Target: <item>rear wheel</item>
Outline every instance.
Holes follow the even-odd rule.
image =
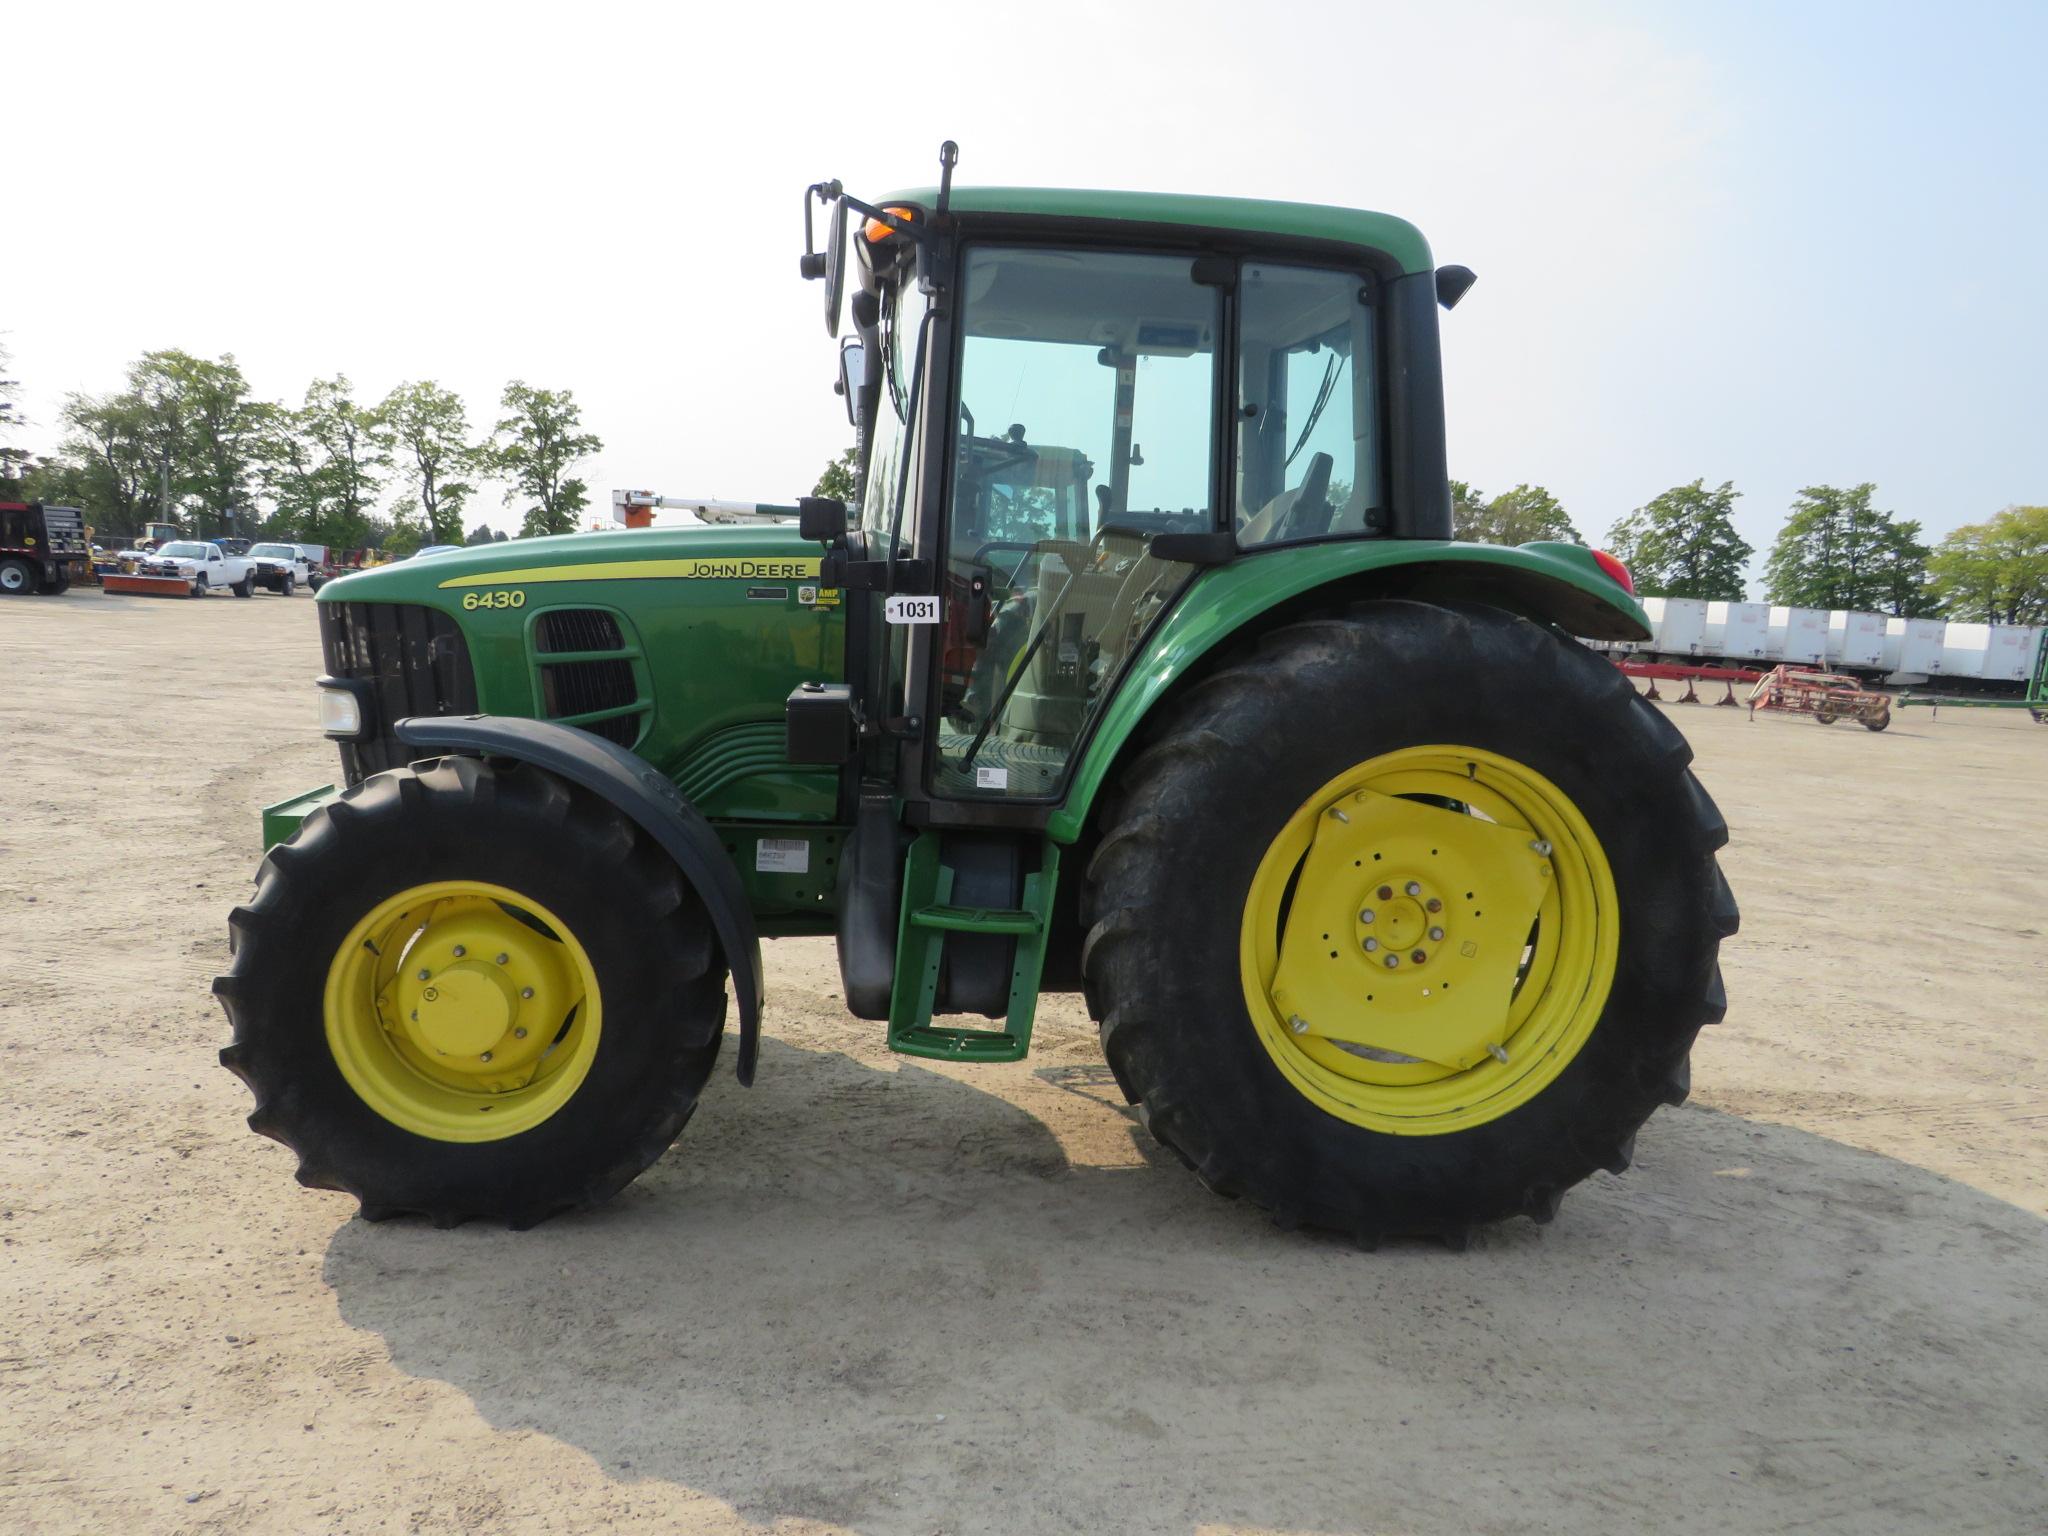
[[[38,585],[38,577],[32,566],[27,562],[18,558],[0,559],[0,595],[16,596],[34,594]]]
[[[42,581],[40,585],[41,592],[48,595],[60,595],[67,591],[71,583],[68,571],[60,566],[54,575]]]
[[[368,1216],[420,1211],[445,1224],[480,1215],[526,1226],[558,1211],[600,1204],[660,1156],[691,1116],[720,1044],[725,1010],[724,972],[702,904],[669,860],[620,812],[540,771],[455,758],[376,775],[341,800],[318,811],[259,868],[255,899],[232,914],[233,966],[216,984],[235,1031],[221,1059],[257,1096],[249,1124],[298,1152],[300,1182],[356,1194]]]
[[[1685,739],[1610,664],[1539,627],[1495,611],[1385,602],[1280,630],[1184,696],[1121,780],[1089,870],[1086,975],[1111,1067],[1155,1134],[1219,1191],[1245,1194],[1283,1220],[1342,1230],[1368,1242],[1393,1233],[1463,1238],[1473,1224],[1523,1213],[1547,1221],[1564,1190],[1598,1168],[1625,1168],[1636,1131],[1658,1105],[1684,1098],[1692,1037],[1726,1008],[1715,955],[1737,912],[1713,857],[1726,828],[1689,771]]]

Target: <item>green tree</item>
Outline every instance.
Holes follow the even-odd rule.
[[[1929,593],[1942,612],[1957,619],[2010,624],[2048,624],[2048,506],[2015,506],[2006,508],[1984,523],[1965,525],[1950,532],[1928,560]]]
[[[25,422],[15,401],[15,395],[20,386],[19,381],[5,376],[11,365],[11,355],[5,345],[0,343],[0,481],[21,478],[33,462],[33,455],[18,445],[16,438]]]
[[[817,481],[811,494],[818,497],[832,497],[851,504],[856,494],[856,464],[857,448],[850,447],[837,458],[829,462]]]
[[[1726,481],[1713,491],[1705,491],[1702,478],[1688,484],[1670,488],[1619,521],[1609,533],[1609,549],[1629,567],[1639,594],[1740,602],[1745,595],[1744,566],[1754,550],[1733,528],[1733,504],[1740,494]]]
[[[464,541],[467,546],[474,547],[494,543],[497,536],[487,523],[480,522],[472,528]]]
[[[339,548],[380,547],[371,535],[371,515],[383,485],[383,473],[391,467],[391,433],[374,410],[360,405],[345,374],[310,383],[302,406],[292,414],[290,429],[304,443],[314,531],[302,535],[310,542],[322,542]]]
[[[1563,506],[1545,488],[1521,483],[1508,492],[1489,499],[1464,482],[1451,481],[1454,536],[1460,540],[1512,546],[1538,540],[1558,540],[1583,543]]]
[[[566,473],[576,461],[603,448],[600,437],[580,430],[580,411],[571,392],[536,389],[516,379],[507,385],[500,403],[505,414],[497,424],[492,466],[510,485],[504,496],[508,505],[524,501],[521,536],[567,533],[576,527],[576,514],[588,504],[587,483]]]
[[[1919,523],[1895,521],[1891,513],[1872,507],[1875,484],[1865,483],[1853,487],[1809,486],[1800,491],[1766,561],[1766,591],[1770,602],[1827,609],[1912,611],[1925,584],[1926,547],[1918,541]]]
[[[377,408],[378,417],[392,435],[395,449],[407,463],[412,490],[407,495],[423,517],[429,535],[427,543],[461,543],[463,506],[475,492],[475,484],[463,477],[483,468],[484,450],[470,441],[466,412],[460,397],[431,380],[398,385]]]
[[[80,503],[94,514],[96,530],[111,538],[127,538],[139,533],[143,522],[158,516],[149,449],[144,437],[144,410],[139,397],[129,394],[98,396],[74,394],[67,397],[61,412],[67,431],[60,448],[61,457],[78,468],[81,479]]]

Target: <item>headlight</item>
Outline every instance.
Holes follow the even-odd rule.
[[[347,680],[322,678],[318,686],[319,710],[321,728],[328,737],[345,740],[357,740],[363,735],[364,713],[362,701]]]

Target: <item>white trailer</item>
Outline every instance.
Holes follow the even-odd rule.
[[[1832,666],[1849,669],[1874,669],[1882,664],[1886,631],[1885,615],[1856,611],[1831,611],[1828,616],[1827,659]]]
[[[1827,652],[1828,611],[1778,605],[1770,608],[1766,659],[1787,664],[1814,664],[1825,660]]]
[[[1660,655],[1690,657],[1702,655],[1708,606],[1704,600],[1683,598],[1651,598],[1644,601],[1653,622],[1653,641],[1648,648]]]
[[[1983,678],[1987,681],[2027,683],[2032,679],[2034,661],[2042,632],[2042,628],[2032,626],[1998,625],[1990,628]]]
[[[1984,623],[1951,621],[1946,625],[1941,668],[1943,675],[1955,678],[1980,679],[1985,677],[1993,626]]]
[[[1703,654],[1735,661],[1762,659],[1766,656],[1770,623],[1770,606],[1764,603],[1709,601],[1703,637]]]
[[[1889,680],[1907,681],[1939,674],[1943,671],[1943,644],[1946,624],[1938,619],[1891,617],[1886,622],[1886,633],[1879,664],[1889,675]]]

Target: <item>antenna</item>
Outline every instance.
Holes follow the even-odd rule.
[[[948,139],[940,146],[941,176],[935,212],[936,216],[943,217],[948,210],[953,170],[958,161],[959,153],[957,143]]]

